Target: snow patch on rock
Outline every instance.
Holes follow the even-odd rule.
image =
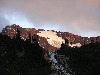
[[[40,32],[36,34],[42,37],[45,37],[50,45],[54,46],[55,47],[60,48],[62,43],[63,41],[64,43],[64,39],[61,38],[63,37],[58,37],[56,32],[48,31],[38,31]]]

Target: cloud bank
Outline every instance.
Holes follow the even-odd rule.
[[[98,36],[100,35],[99,31],[100,33],[100,0],[0,0],[0,29],[1,29],[5,26],[9,24],[11,24],[15,23],[21,25],[23,27],[33,27],[37,28],[52,29],[59,31],[64,31],[73,33],[78,35],[85,36]]]

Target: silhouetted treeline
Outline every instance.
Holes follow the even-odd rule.
[[[44,55],[45,51],[44,53],[45,50],[41,47],[40,46],[38,42],[38,36],[34,34],[35,35],[31,37],[29,33],[29,39],[28,39],[25,41],[21,39],[20,31],[17,28],[17,34],[11,39],[9,36],[0,34],[0,75],[50,75],[50,66],[46,60],[44,59]]]
[[[86,45],[84,45],[81,47],[80,48],[76,47],[72,48],[67,45],[63,44],[62,43],[60,50],[57,51],[59,55],[60,54],[65,55],[67,59],[67,61],[70,67],[73,71],[73,73],[74,71],[76,75],[100,75],[100,43],[99,42],[95,42],[95,43],[91,41],[91,43]]]

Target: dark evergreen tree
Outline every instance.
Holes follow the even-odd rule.
[[[45,75],[49,75],[50,73],[50,68],[48,63],[44,58],[44,52],[45,50],[41,47],[39,45],[38,40],[38,36],[36,35],[34,36],[33,41],[35,43],[28,42],[21,39],[21,35],[19,30],[17,28],[17,32],[16,37],[12,37],[14,38],[12,39],[6,35],[4,35],[0,34],[0,75],[20,75],[18,74],[23,75],[41,75],[39,74]],[[30,36],[29,37],[30,39]]]
[[[62,46],[60,49],[59,51],[58,49],[58,53],[64,55],[70,59],[68,60],[67,60],[69,67],[73,70],[71,71],[75,72],[76,75],[96,75],[100,74],[99,70],[100,68],[100,63],[99,65],[100,61],[100,58],[99,60],[100,56],[100,45],[99,47],[100,43],[98,42],[92,42],[92,43],[81,46],[83,47],[77,48],[78,47],[74,48],[71,48],[66,46]]]
[[[20,30],[17,28],[16,40],[17,38],[18,42],[21,38]]]
[[[29,32],[29,41],[31,44],[31,36]]]
[[[69,43],[68,39],[65,39],[65,44],[68,45]]]
[[[84,42],[84,46],[86,44],[85,40]]]
[[[70,44],[72,45],[73,44],[71,40]]]

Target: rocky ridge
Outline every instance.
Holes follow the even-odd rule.
[[[9,27],[9,25],[4,28],[3,27],[2,34],[10,36],[12,39],[16,34],[17,28],[20,30],[21,34],[21,38],[24,40],[28,39],[28,38],[30,32],[31,37],[35,34],[41,33],[39,32],[42,31],[46,31],[44,29],[38,29],[38,30],[34,28],[23,28],[18,25],[15,24],[11,25]],[[47,31],[51,31],[56,33],[57,37],[59,37],[63,39],[64,41],[64,39],[68,39],[70,43],[71,42],[73,44],[80,43],[81,45],[88,44],[91,42],[96,42],[96,41],[100,42],[100,36],[96,37],[89,37],[91,38],[86,37],[82,37],[68,32],[60,32],[59,30],[59,32],[52,30],[47,30]],[[47,39],[51,39],[49,37],[45,38],[46,37],[39,36],[39,42],[40,46],[41,46],[46,50],[50,52],[53,52],[58,49],[57,47],[48,43]],[[56,42],[55,45],[57,42],[56,40]]]

